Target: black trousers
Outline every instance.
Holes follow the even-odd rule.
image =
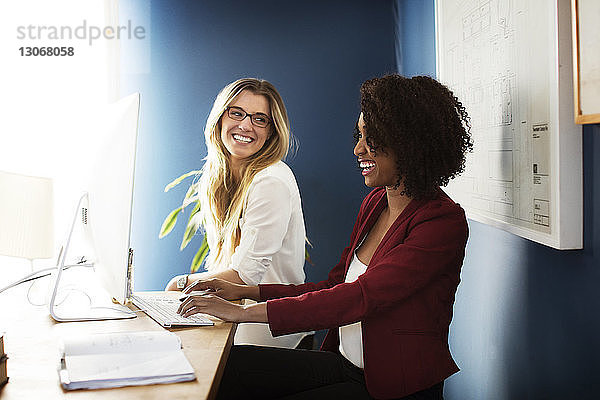
[[[336,353],[312,350],[287,349],[255,346],[233,346],[231,350],[220,386],[217,399],[221,400],[232,399],[312,399],[371,399],[366,387],[363,371],[352,364],[344,357]],[[430,388],[403,398],[400,400],[443,400],[443,381]]]

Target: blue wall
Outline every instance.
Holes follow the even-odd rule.
[[[316,266],[305,265],[308,280],[321,280],[338,260],[342,249],[347,242],[358,207],[366,191],[352,152],[353,145],[352,134],[359,109],[359,85],[366,79],[396,70],[393,1],[305,1],[301,2],[255,1],[251,3],[240,1],[179,1],[153,0],[150,9],[151,64],[149,73],[122,75],[121,94],[141,91],[141,122],[138,143],[132,236],[132,243],[136,251],[135,290],[162,289],[171,276],[187,271],[200,240],[192,242],[184,252],[178,251],[185,218],[168,237],[158,240],[158,234],[163,218],[179,204],[184,193],[184,185],[168,193],[163,192],[164,185],[187,170],[199,168],[206,153],[203,137],[203,127],[217,92],[228,83],[240,77],[251,76],[267,79],[277,87],[286,102],[293,132],[300,144],[298,153],[288,161],[298,180],[302,197],[308,236],[314,245],[311,254]],[[121,9],[121,20],[133,19],[145,10],[135,10],[135,3]],[[123,52],[124,63],[133,62],[129,53]]]
[[[598,314],[600,302],[600,186],[596,183],[600,174],[600,125],[591,125],[583,128],[584,192],[584,250],[558,251],[477,222],[469,221],[470,235],[451,328],[450,345],[461,371],[446,382],[445,391],[447,400],[540,399],[598,399],[600,391],[600,321]],[[398,0],[402,56],[399,69],[408,75],[425,74],[435,76],[434,27],[433,1]]]
[[[397,15],[396,20],[397,25],[396,29],[397,33],[396,54],[398,69],[399,73],[406,76],[412,76],[424,74],[432,76],[435,76],[435,29],[432,23],[435,17],[434,2],[429,0],[425,1],[421,0],[399,0],[396,4]]]

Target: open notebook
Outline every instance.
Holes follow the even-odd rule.
[[[64,338],[61,345],[61,363],[59,374],[62,387],[67,390],[80,389],[92,389],[189,381],[195,379],[194,370],[182,351],[180,338],[175,334],[167,331],[148,331],[146,332],[122,332],[103,334],[86,335]]]

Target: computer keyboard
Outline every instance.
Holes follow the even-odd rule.
[[[205,314],[196,314],[189,317],[183,317],[177,313],[178,308],[182,302],[178,298],[177,293],[143,292],[136,292],[131,297],[132,302],[149,316],[162,326],[166,328],[173,327],[198,326],[209,326],[214,325],[213,321]]]

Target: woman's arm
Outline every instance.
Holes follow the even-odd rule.
[[[238,284],[215,278],[216,279],[200,280],[189,286],[184,291],[184,293],[191,293],[194,291],[212,292],[219,297],[228,300],[249,299],[259,301],[259,288],[256,286],[249,286],[241,284]]]
[[[395,307],[426,287],[432,290],[430,283],[436,281],[437,296],[450,298],[454,296],[464,255],[464,251],[468,233],[466,221],[463,211],[431,207],[420,213],[419,218],[413,218],[410,230],[407,237],[399,230],[397,243],[393,236],[380,254],[373,258],[366,272],[351,283],[341,283],[331,288],[303,294],[299,296],[271,300],[267,302],[270,329],[274,336],[295,332],[323,329],[352,323],[366,318],[376,312]]]
[[[232,269],[227,269],[216,273],[212,273],[208,272],[191,274],[188,279],[188,287],[197,282],[201,280],[218,279],[224,280],[233,283],[243,285],[245,284],[243,280],[240,277],[238,272]]]
[[[249,285],[256,285],[260,283],[264,275],[270,268],[274,268],[273,257],[281,251],[286,235],[291,241],[296,240],[297,249],[285,260],[285,264],[276,266],[281,269],[279,275],[284,278],[289,277],[293,282],[297,282],[298,276],[301,272],[304,258],[304,229],[298,230],[296,226],[290,225],[292,210],[294,203],[288,184],[282,178],[275,176],[268,175],[255,178],[249,192],[241,226],[241,233],[240,242],[231,257],[231,267],[236,271],[243,282]]]
[[[284,297],[292,297],[314,291],[330,288],[344,281],[346,262],[347,258],[351,250],[351,246],[345,248],[341,255],[339,263],[329,272],[327,280],[315,283],[311,282],[307,282],[303,284],[294,285],[288,284],[263,284],[259,285],[260,299],[262,301]]]
[[[193,285],[197,282],[203,280],[215,279],[219,279],[238,284],[245,284],[243,280],[240,277],[238,272],[230,268],[219,272],[214,273],[208,272],[196,273],[187,275],[187,280],[186,285],[184,289],[186,289]],[[186,276],[184,275],[177,275],[171,279],[165,288],[165,290],[170,291],[179,291],[184,290],[177,287],[177,281],[181,278]],[[200,290],[198,289],[191,289],[194,290]]]
[[[268,323],[266,303],[257,303],[249,305],[240,305],[232,303],[218,296],[210,294],[201,295],[191,296],[181,303],[178,311],[182,316],[187,317],[199,313],[206,313],[219,318],[225,321],[236,322],[249,322]]]

